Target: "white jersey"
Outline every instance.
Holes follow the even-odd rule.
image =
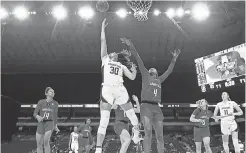
[[[79,135],[78,133],[73,132],[71,133],[72,141],[71,143],[73,144],[74,143],[78,143],[78,139]]]
[[[102,79],[103,85],[116,86],[123,85],[123,76],[124,70],[126,67],[119,62],[115,62],[110,60],[108,56],[104,56],[102,60],[102,69],[103,81]]]
[[[218,103],[216,107],[218,107],[220,111],[221,116],[228,116],[226,115],[234,113],[234,108],[237,104],[233,101],[228,101],[227,103],[221,102]],[[235,120],[235,117],[233,116],[229,116],[227,117],[223,118],[222,117],[221,122],[231,122]]]

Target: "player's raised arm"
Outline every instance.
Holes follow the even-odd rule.
[[[136,102],[137,108],[134,108],[135,113],[140,113],[140,106],[139,101],[137,96],[133,95],[132,96],[133,100]]]
[[[168,68],[165,73],[160,76],[159,78],[161,82],[161,83],[165,81],[165,80],[172,72],[176,62],[177,58],[179,55],[181,51],[179,49],[177,50],[176,50],[172,52],[173,58]]]
[[[101,59],[102,59],[106,56],[108,55],[107,50],[107,46],[105,33],[105,29],[108,24],[107,22],[106,24],[106,17],[102,23],[101,32]]]
[[[135,80],[136,76],[137,73],[136,68],[133,64],[131,70],[131,71],[125,66],[123,67],[123,71],[124,75],[130,79],[131,80]]]
[[[129,48],[130,48],[131,52],[136,59],[137,61],[138,66],[142,75],[146,73],[148,74],[148,71],[145,67],[143,62],[135,48],[132,42],[129,40],[125,38],[121,38],[122,43],[126,44]]]

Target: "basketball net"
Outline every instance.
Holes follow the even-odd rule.
[[[147,15],[150,8],[152,4],[152,0],[127,0],[127,4],[134,12],[134,17],[139,21],[146,21],[148,19]]]

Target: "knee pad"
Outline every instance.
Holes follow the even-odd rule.
[[[139,125],[138,124],[138,119],[133,108],[131,109],[130,109],[126,111],[125,110],[126,115],[129,119],[130,120],[132,125],[135,126]]]
[[[106,134],[106,130],[109,123],[110,116],[110,112],[106,110],[102,110],[101,113],[101,117],[99,126],[98,131],[98,133],[105,135]]]

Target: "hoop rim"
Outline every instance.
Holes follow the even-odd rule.
[[[127,0],[127,4],[134,12],[134,16],[137,20],[142,21],[146,21],[148,18],[148,12],[152,5],[152,0],[147,0],[143,1],[139,0],[131,1],[133,0]],[[144,6],[141,6],[137,5],[142,3],[142,1]],[[144,1],[147,4],[145,5],[144,5]],[[138,13],[141,12],[143,13]]]

